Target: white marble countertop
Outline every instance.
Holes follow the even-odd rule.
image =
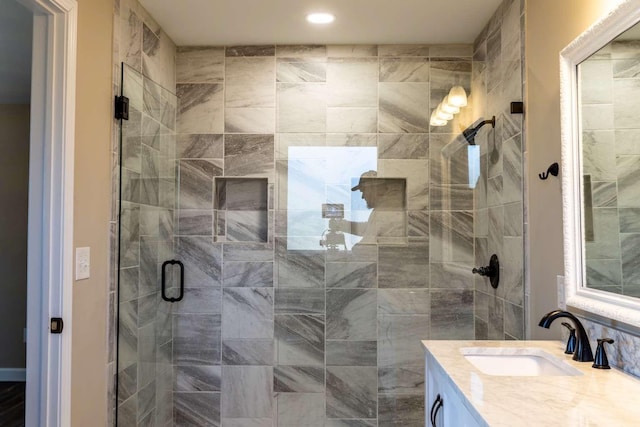
[[[564,354],[565,343],[557,341],[421,341],[426,350],[452,379],[455,393],[459,393],[462,400],[474,416],[480,416],[490,427],[509,426],[545,426],[580,427],[605,426],[609,427],[640,426],[640,380],[616,369],[606,370],[594,369],[591,362],[577,362],[572,360],[570,355]],[[555,376],[521,377],[493,376],[484,374],[466,360],[460,350],[465,347],[539,348],[564,361],[581,371],[584,375],[572,376]]]

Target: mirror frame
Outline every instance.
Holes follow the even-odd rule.
[[[584,284],[584,274],[585,246],[582,239],[584,231],[582,201],[583,189],[582,149],[579,104],[580,96],[578,88],[579,78],[578,65],[622,33],[640,21],[640,0],[624,0],[610,12],[585,31],[560,52],[560,92],[561,112],[562,178],[564,261],[564,308],[572,310],[588,319],[617,326],[622,329],[640,332],[640,298],[630,297],[588,288]]]

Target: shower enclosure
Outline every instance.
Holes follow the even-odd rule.
[[[424,426],[424,362],[420,339],[523,339],[522,117],[509,115],[506,99],[522,100],[519,2],[509,2],[510,8],[499,8],[499,20],[515,20],[515,25],[489,25],[474,45],[436,46],[254,46],[177,48],[175,95],[124,65],[121,91],[130,101],[129,120],[122,120],[120,176],[120,236],[117,418],[119,426]],[[465,88],[468,105],[445,126],[429,126],[429,115],[454,85]],[[493,252],[500,256],[500,286],[493,290],[487,278],[471,274],[474,267],[487,265]],[[461,135],[468,126],[496,115],[495,129],[487,125],[475,135],[476,150]],[[507,41],[496,50],[495,39]]]

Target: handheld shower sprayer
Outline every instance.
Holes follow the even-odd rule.
[[[487,124],[491,124],[492,128],[495,128],[495,115],[489,120],[484,120],[474,127],[469,127],[462,132],[463,136],[470,145],[475,145],[475,138],[477,134],[482,127]]]

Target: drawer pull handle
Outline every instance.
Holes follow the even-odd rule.
[[[435,418],[437,414],[437,412],[441,406],[442,402],[442,398],[441,398],[440,394],[438,394],[432,405],[430,412],[430,416],[431,424],[432,427],[436,427],[435,424]]]

